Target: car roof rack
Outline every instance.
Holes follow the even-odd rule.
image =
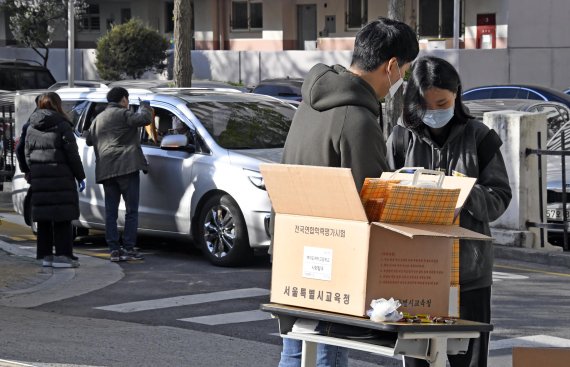
[[[20,59],[16,58],[17,59],[0,59],[0,64],[10,64],[26,66],[39,66],[43,67],[43,64],[35,60],[24,59]],[[31,64],[37,64],[35,65],[29,65]]]
[[[150,87],[151,91],[160,92],[170,92],[201,91],[225,92],[240,93],[244,93],[239,90],[234,88],[216,87],[155,87],[151,89]]]

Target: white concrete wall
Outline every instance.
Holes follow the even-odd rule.
[[[508,1],[509,17],[508,15],[509,37],[509,47],[513,48],[534,47],[570,47],[570,21],[570,1],[566,0],[504,0]]]
[[[512,199],[505,213],[496,221],[491,224],[495,229],[493,233],[496,241],[501,244],[514,244],[524,247],[540,247],[539,229],[525,227],[527,221],[540,222],[539,184],[537,175],[538,169],[538,155],[531,155],[527,157],[525,153],[527,148],[537,149],[537,133],[541,132],[543,139],[542,146],[546,146],[546,115],[538,113],[526,113],[510,111],[489,112],[484,115],[483,122],[498,133],[503,143],[501,150],[507,170],[512,191]],[[546,208],[546,192],[545,177],[543,177],[543,208]],[[542,158],[543,167],[545,167],[546,159]]]
[[[483,85],[505,83],[533,83],[551,87],[560,90],[570,87],[570,73],[566,70],[570,60],[570,48],[558,49],[523,49],[511,50],[507,49],[481,50],[466,49],[458,50],[451,49],[420,51],[420,55],[430,54],[446,59],[456,67],[461,76],[464,90]],[[247,85],[258,83],[260,79],[288,76],[293,77],[303,77],[312,66],[317,63],[349,65],[352,51],[273,51],[269,52],[249,51],[226,51],[199,50],[191,52],[195,78],[237,82],[241,82]],[[95,65],[95,50],[76,50],[76,79],[96,79],[97,75]],[[51,49],[48,66],[57,79],[66,79],[66,49]],[[0,47],[0,58],[13,58],[39,60],[38,56],[31,50],[13,47]],[[165,78],[148,73],[145,78]]]
[[[551,86],[557,89],[565,89],[570,87],[570,74],[567,67],[570,62],[570,10],[570,1],[566,0],[509,0],[509,16],[508,20],[509,34],[509,44],[511,65],[509,80],[514,83],[520,83],[524,82]]]

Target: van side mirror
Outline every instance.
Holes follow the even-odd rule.
[[[163,137],[161,141],[160,148],[164,150],[176,150],[185,151],[191,153],[195,153],[196,149],[194,145],[189,144],[187,136],[182,134],[175,134],[173,135],[167,135]]]

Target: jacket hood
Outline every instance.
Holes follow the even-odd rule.
[[[55,111],[47,109],[38,109],[31,115],[29,120],[32,127],[38,130],[43,131],[47,130],[55,126],[62,121],[68,121],[65,117]]]
[[[340,106],[352,105],[365,107],[376,115],[380,113],[380,105],[377,97],[373,89],[366,81],[339,65],[329,66],[322,64],[316,64],[309,72],[302,87],[302,94],[303,100],[310,104],[312,108],[318,111],[325,111]]]

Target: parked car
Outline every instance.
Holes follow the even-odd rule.
[[[32,61],[0,59],[0,91],[10,91],[34,89],[45,89],[47,88],[56,82],[51,72],[40,64]]]
[[[464,101],[473,116],[482,119],[484,113],[493,111],[510,110],[525,112],[536,112],[547,113],[547,145],[542,149],[561,150],[561,135],[564,134],[565,140],[565,150],[570,150],[570,108],[563,104],[557,102],[530,100],[507,99],[503,100],[493,99]],[[547,206],[544,213],[547,221],[551,223],[561,223],[563,219],[562,187],[562,168],[560,156],[546,156],[547,167],[546,172]],[[548,229],[548,242],[557,245],[562,245],[562,229]],[[570,189],[570,156],[566,167],[567,189]],[[570,203],[567,209],[570,219]],[[570,190],[567,197],[570,202]]]
[[[214,265],[232,266],[247,262],[253,254],[253,249],[267,249],[270,241],[269,233],[270,203],[259,168],[260,162],[279,162],[284,144],[295,109],[288,104],[266,96],[198,89],[165,89],[158,92],[131,88],[129,97],[131,106],[138,107],[139,99],[149,101],[155,112],[155,132],[141,128],[141,145],[149,164],[149,174],[141,174],[139,221],[139,234],[190,240],[199,247]],[[56,92],[61,96],[65,108],[71,116],[87,178],[87,189],[80,195],[80,219],[73,224],[79,228],[104,229],[104,195],[102,186],[95,183],[95,159],[93,148],[87,146],[82,135],[90,126],[93,120],[107,105],[105,90],[61,89]],[[13,200],[15,209],[30,223],[29,206],[25,201],[27,184],[17,170],[13,184]],[[182,134],[173,128],[181,123],[186,132]]]
[[[102,80],[74,80],[74,87],[85,88],[108,88],[107,86],[110,82]],[[53,91],[55,90],[68,87],[68,80],[63,80],[55,83],[47,89]]]
[[[142,88],[151,89],[166,88],[170,89],[174,87],[174,80],[158,80],[138,79],[136,80],[123,80],[111,82],[109,88],[120,86],[126,88]],[[192,88],[216,89],[220,91],[237,92],[246,92],[247,88],[232,85],[228,83],[217,81],[196,79],[198,80],[192,80]]]
[[[564,89],[564,93],[570,95],[570,88],[565,90]]]
[[[286,77],[288,78],[263,79],[257,86],[253,88],[252,93],[268,95],[277,98],[287,100],[291,100],[299,102],[302,100],[301,89],[303,82],[303,78],[292,78]]]
[[[534,85],[492,85],[490,86],[483,86],[467,90],[463,92],[463,100],[500,99],[528,99],[533,100],[558,102],[570,107],[570,96],[552,88]]]

